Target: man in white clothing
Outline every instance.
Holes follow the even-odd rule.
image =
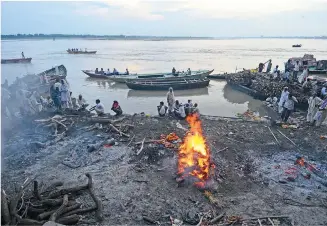
[[[296,61],[296,62],[294,66],[293,77],[293,81],[298,81],[298,80],[297,76],[300,69],[300,66],[299,61]]]
[[[174,109],[175,98],[174,95],[173,89],[174,88],[170,87],[168,92],[167,95],[168,111],[171,114]]]
[[[318,110],[319,105],[322,103],[322,99],[321,99],[315,94],[309,98],[308,101],[308,105],[309,105],[308,109],[307,118],[307,122],[313,123],[312,122],[314,121],[314,117],[316,114]]]
[[[284,103],[287,99],[289,94],[288,87],[284,87],[284,88],[281,95],[280,100],[278,104],[278,112],[281,114],[283,111],[283,107]]]
[[[326,88],[326,84],[321,90],[321,94],[322,98],[325,98],[327,94]]]
[[[98,98],[96,101],[96,105],[94,109],[98,115],[99,116],[103,115],[104,113],[104,106],[101,102],[100,104],[100,100]]]

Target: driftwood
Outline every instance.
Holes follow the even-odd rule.
[[[144,145],[145,137],[142,142],[141,146],[136,155],[139,155],[142,151],[144,147]]]
[[[222,213],[216,217],[211,220],[210,223],[210,224],[214,224],[220,220],[225,216],[226,212],[224,212]]]
[[[38,185],[38,181],[35,180],[34,183],[34,188],[33,193],[35,197],[39,200],[41,200],[41,197],[39,193]]]
[[[68,216],[60,218],[55,222],[66,225],[70,225],[77,224],[80,218],[79,216],[75,214],[75,215]]]
[[[3,219],[5,224],[9,224],[10,222],[10,213],[8,204],[7,197],[3,189],[1,191],[1,215]]]
[[[85,174],[88,178],[88,189],[91,196],[96,205],[96,216],[98,220],[98,221],[102,221],[103,219],[103,207],[101,201],[95,196],[93,188],[93,183],[91,174],[87,173]]]
[[[68,204],[68,195],[66,195],[68,194],[64,195],[63,199],[63,203],[62,204],[51,216],[49,220],[52,221],[56,221],[56,220],[63,212],[63,211]]]
[[[48,196],[47,198],[49,199],[54,198],[70,193],[72,193],[87,189],[88,187],[88,185],[81,185],[83,186],[78,186],[70,188],[65,188],[55,191],[51,192]]]
[[[122,136],[129,137],[127,138],[131,137],[127,134],[123,132],[118,129],[112,124],[110,124],[109,127],[110,128],[117,132],[118,133]]]

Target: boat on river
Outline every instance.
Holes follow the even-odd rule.
[[[312,66],[308,68],[309,70],[309,74],[323,74],[327,75],[327,60],[320,60],[316,62],[316,66]]]
[[[16,63],[31,63],[32,58],[15,58],[13,59],[1,59],[1,64],[5,64]]]
[[[206,76],[210,79],[222,80],[226,79],[226,75],[224,74],[214,74]]]
[[[203,88],[208,86],[210,81],[208,78],[200,78],[196,79],[192,78],[177,78],[174,80],[138,80],[126,81],[126,84],[128,88],[136,90],[147,90],[151,91],[156,90],[167,90],[171,87],[175,90],[181,90],[192,89]]]
[[[300,44],[294,44],[296,45],[292,45],[292,47],[297,48],[302,47],[302,45]]]
[[[67,50],[66,50],[68,54],[96,54],[97,51],[85,51],[87,50],[83,51],[79,50],[77,51],[73,51],[69,49]]]

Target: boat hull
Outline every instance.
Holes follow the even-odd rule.
[[[175,76],[171,74],[161,74],[164,76],[160,77],[152,77],[152,74],[145,75],[131,76],[111,76],[107,78],[117,83],[126,83],[127,81],[131,82],[132,81],[149,81],[147,80],[156,81],[173,81],[177,79],[197,79],[204,78],[211,74],[214,70],[208,70],[197,73],[195,73],[191,75]],[[153,75],[157,75],[159,74],[155,74]]]
[[[309,70],[309,74],[327,74],[327,70]]]
[[[107,78],[111,76],[110,75],[100,74],[96,74],[92,72],[85,70],[83,70],[81,71],[90,77],[92,78],[105,79],[109,79]]]
[[[148,82],[144,81],[136,81],[126,82],[126,84],[130,89],[137,90],[146,90],[150,91],[159,90],[167,90],[171,87],[175,90],[184,90],[191,89],[204,88],[208,86],[210,81],[209,79],[200,79],[196,80],[190,79],[178,79],[180,80],[172,81],[152,81]]]
[[[222,80],[226,79],[226,75],[216,74],[214,75],[208,75],[207,77],[210,79]]]
[[[96,54],[97,51],[68,51],[67,49],[67,53],[70,54]]]
[[[16,59],[1,59],[1,64],[5,64],[16,63],[31,63],[32,58],[18,58]]]

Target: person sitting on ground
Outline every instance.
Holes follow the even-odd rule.
[[[192,111],[193,105],[192,100],[188,100],[188,102],[189,103],[185,104],[185,111],[186,115],[188,115],[192,113]]]
[[[113,70],[113,75],[118,75],[119,74],[117,70],[116,69],[115,67]]]
[[[286,123],[289,117],[294,110],[295,101],[297,103],[298,103],[297,99],[291,94],[289,92],[288,97],[285,101],[283,107],[284,105],[284,108],[281,116],[282,120]]]
[[[99,73],[98,68],[95,69],[95,70],[96,75],[97,74]]]
[[[89,104],[87,104],[86,100],[83,98],[81,94],[79,94],[77,101],[77,103],[79,107],[80,110],[85,110],[86,108]]]
[[[157,106],[158,113],[160,117],[164,117],[166,115],[168,107],[164,105],[164,103],[165,102],[161,101],[159,106]]]
[[[264,66],[264,64],[263,63],[259,63],[258,72],[263,72]]]
[[[200,114],[198,107],[198,105],[196,102],[192,108],[192,114]]]
[[[104,74],[104,72],[103,68],[101,68],[100,73],[100,74]]]
[[[116,116],[118,116],[122,114],[123,112],[118,102],[119,101],[114,100],[116,101],[113,101],[113,104],[111,110],[115,112],[116,114]]]
[[[172,75],[176,76],[177,74],[176,75],[176,70],[173,66],[172,73]]]
[[[110,75],[110,69],[108,68],[106,72],[106,75]]]
[[[101,102],[100,104],[100,100],[98,98],[96,101],[96,105],[93,109],[92,107],[92,111],[94,109],[96,112],[98,116],[100,116],[104,115],[104,106]]]
[[[176,100],[175,103],[174,113],[177,118],[180,119],[184,119],[186,118],[185,109],[183,104],[180,104],[178,100]]]
[[[127,67],[126,70],[125,75],[129,75],[129,71]]]
[[[191,71],[189,67],[187,70],[187,75],[191,75]]]
[[[270,73],[272,65],[271,60],[272,62],[271,58],[268,62],[267,69],[266,68],[266,73]]]

